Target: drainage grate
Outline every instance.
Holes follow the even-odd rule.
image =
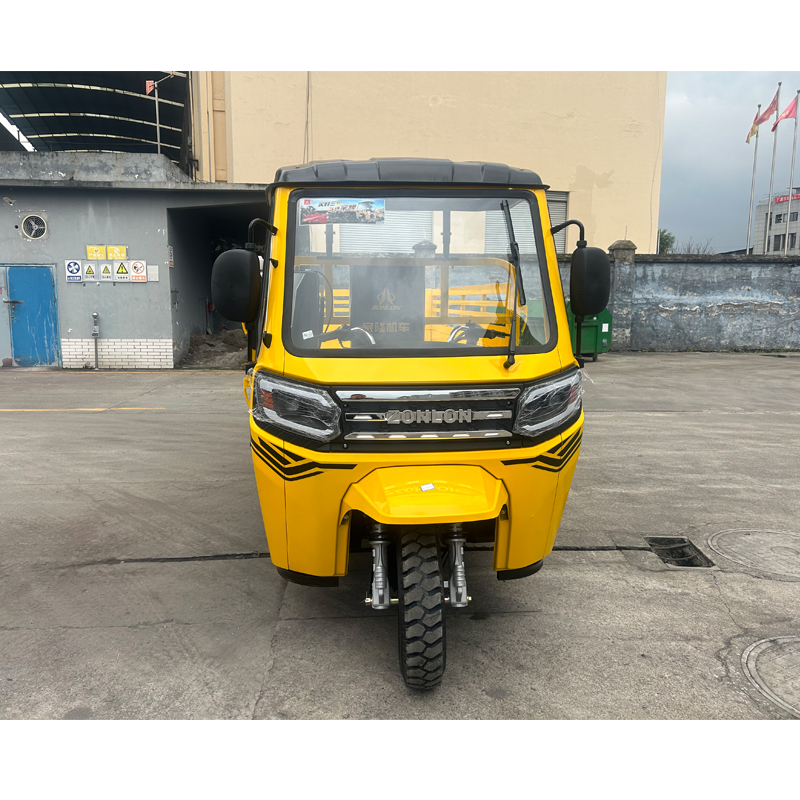
[[[714,563],[706,556],[688,539],[680,537],[644,537],[650,548],[665,564],[678,567],[713,567]]]

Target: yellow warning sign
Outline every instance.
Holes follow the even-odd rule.
[[[97,265],[100,273],[100,280],[113,281],[113,277],[112,265],[109,263],[102,263]]]
[[[106,246],[107,252],[107,258],[114,260],[118,259],[125,260],[127,257],[127,250],[126,246],[113,246],[110,245]]]
[[[129,262],[125,261],[116,261],[114,271],[114,279],[116,282],[125,281],[130,281],[131,277],[129,267]]]
[[[87,265],[85,272],[85,274],[90,275],[95,275],[95,270],[94,270],[92,265]]]
[[[86,245],[87,259],[92,260],[104,260],[106,257],[106,246],[96,245]]]

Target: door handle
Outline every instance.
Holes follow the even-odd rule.
[[[23,301],[15,300],[9,300],[5,299],[4,298],[3,303],[8,304],[19,304],[23,303]]]

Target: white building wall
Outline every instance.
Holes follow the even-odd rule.
[[[102,369],[171,369],[174,365],[172,339],[102,339],[98,339],[98,367]],[[94,367],[95,359],[94,338],[73,339],[61,339],[62,363],[63,368],[82,369],[87,365]]]
[[[776,235],[783,235],[787,233],[786,222],[786,214],[790,215],[788,230],[789,246],[787,250],[787,255],[797,255],[800,251],[800,207],[800,189],[796,188],[792,192],[791,210],[789,202],[773,203],[772,210],[773,223],[769,228],[769,240],[766,253],[773,253]],[[764,254],[764,238],[767,227],[767,218],[768,200],[763,200],[756,206],[752,240],[753,254]],[[790,193],[787,191],[777,192],[775,197],[786,197]],[[793,248],[791,234],[795,234]],[[783,253],[782,243],[779,252]],[[781,220],[777,221],[779,215]]]

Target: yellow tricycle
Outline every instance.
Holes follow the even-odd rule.
[[[471,544],[493,549],[493,567],[501,581],[536,574],[553,547],[580,449],[583,424],[580,358],[573,354],[553,235],[569,223],[581,226],[570,274],[570,306],[578,319],[604,310],[609,297],[610,263],[603,250],[587,247],[581,224],[573,220],[551,229],[543,182],[535,172],[491,163],[399,158],[378,160],[320,162],[280,169],[267,191],[268,217],[251,222],[246,249],[225,251],[214,264],[211,286],[216,309],[225,319],[245,323],[250,351],[245,386],[250,408],[250,441],[259,497],[272,561],[283,578],[302,585],[335,586],[348,571],[349,553],[365,548],[372,553],[372,572],[365,603],[375,609],[397,608],[400,670],[408,687],[429,690],[442,682],[446,658],[446,613],[470,603],[464,551]]]

